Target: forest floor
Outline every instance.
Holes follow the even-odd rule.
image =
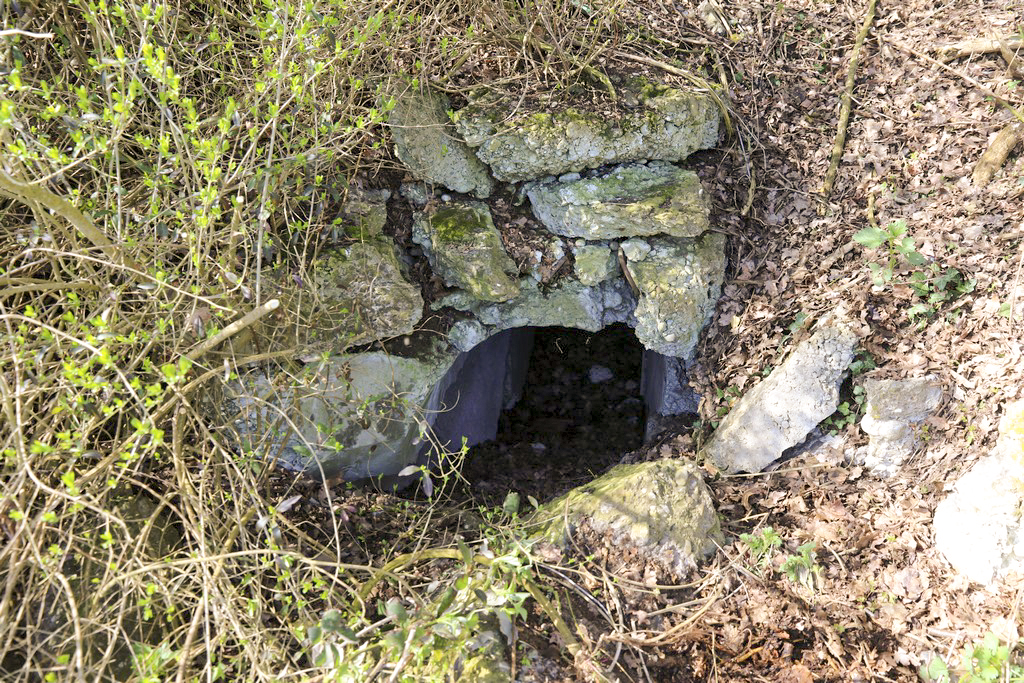
[[[533,362],[549,390],[507,417],[501,441],[470,452],[465,471],[477,501],[497,506],[512,488],[543,501],[577,482],[581,470],[561,471],[551,465],[576,455],[586,459],[588,477],[619,461],[688,456],[732,403],[775,367],[817,318],[842,303],[862,329],[861,373],[843,388],[851,419],[835,416],[833,446],[797,457],[762,475],[729,477],[708,469],[707,479],[726,532],[726,544],[709,562],[682,582],[584,532],[579,540],[578,599],[572,600],[575,628],[593,660],[623,680],[684,681],[913,681],[932,655],[955,664],[964,648],[991,630],[1013,644],[1021,637],[1020,593],[1014,581],[986,590],[958,576],[935,550],[931,522],[935,508],[962,474],[993,447],[1001,405],[1021,397],[1024,375],[1019,322],[1024,306],[1024,157],[1017,150],[983,187],[971,181],[976,164],[997,132],[1015,119],[992,95],[1024,112],[1021,78],[998,52],[976,53],[941,64],[941,46],[961,41],[1020,35],[1020,5],[1013,0],[941,3],[919,0],[880,6],[861,51],[848,134],[833,192],[825,199],[821,192],[837,134],[840,97],[866,3],[798,1],[773,6],[742,0],[722,4],[729,31],[722,36],[708,29],[695,4],[637,0],[624,9],[653,30],[656,46],[676,42],[670,56],[725,81],[736,134],[690,160],[715,198],[714,226],[728,234],[728,269],[723,296],[700,346],[693,383],[703,398],[699,415],[689,416],[653,444],[639,446],[641,409],[630,367],[611,367],[615,379],[595,389],[586,372],[608,354],[590,346],[576,367],[563,355]],[[927,424],[922,451],[890,479],[877,479],[843,457],[866,441],[856,423],[861,398],[853,388],[866,377],[904,378],[938,376],[946,390],[944,404]],[[518,634],[531,653],[515,671],[523,681],[586,679],[584,663],[559,660],[558,636],[538,617]],[[870,250],[852,240],[860,229],[902,225],[928,266],[914,266],[885,248]],[[605,69],[680,85],[685,82],[649,63],[609,57]],[[381,520],[366,521],[380,499],[349,491],[351,523],[366,530]],[[892,279],[880,286],[873,282],[870,263],[891,267]],[[567,405],[587,391],[605,392],[582,399],[586,409]],[[386,539],[387,523],[375,530]]]

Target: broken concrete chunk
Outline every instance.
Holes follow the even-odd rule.
[[[637,338],[646,348],[661,354],[691,361],[694,355],[699,334],[712,315],[720,293],[725,270],[725,235],[718,233],[708,233],[698,239],[676,238],[647,238],[650,249],[641,261],[627,261],[627,266],[641,294],[635,313]]]
[[[550,232],[568,237],[581,237],[592,240],[660,234],[681,237],[694,237],[708,230],[710,203],[696,174],[665,162],[653,161],[646,164],[636,163],[620,165],[603,174],[565,182],[558,180],[543,181],[533,184],[527,192],[535,215]]]
[[[981,459],[956,484],[952,493],[937,506],[934,519],[935,545],[953,567],[973,581],[988,585],[1009,575],[1024,572],[1024,529],[1021,522],[1021,507],[1024,502],[1024,401],[1007,405],[999,426],[999,438],[991,454]]]
[[[423,314],[423,302],[419,289],[405,279],[393,245],[389,239],[383,238],[356,243],[328,253],[314,263],[312,281],[316,296],[310,299],[317,302],[317,308],[307,314],[307,335],[303,340],[305,353],[324,351],[340,352],[351,346],[411,333]]]
[[[716,102],[710,95],[645,84],[637,83],[628,87],[640,106],[635,110],[611,118],[600,112],[582,112],[572,108],[553,114],[541,112],[513,112],[489,96],[479,97],[454,115],[456,127],[481,160],[490,166],[495,178],[507,182],[518,182],[617,163],[650,159],[681,161],[697,150],[711,147],[717,143],[720,115]]]
[[[443,94],[410,89],[396,99],[395,107],[389,119],[398,157],[411,171],[424,180],[442,185],[456,192],[471,194],[479,198],[487,198],[493,188],[493,182],[486,167],[458,135],[450,121],[448,114],[450,103]]]
[[[930,415],[939,404],[943,390],[935,377],[925,377],[906,380],[867,380],[864,385],[867,399],[865,414],[861,421],[861,429],[870,436],[864,463],[875,476],[891,476],[914,452],[918,444],[915,427]]]
[[[393,475],[417,458],[422,448],[419,443],[424,417],[430,414],[432,392],[456,360],[456,354],[436,348],[416,358],[394,357],[380,351],[338,356],[307,366],[304,374],[284,373],[270,378],[258,373],[241,377],[230,398],[239,415],[235,421],[243,451],[272,459],[285,469],[306,473],[316,478],[356,480],[381,474]]]
[[[500,235],[494,224],[488,207],[484,203],[456,201],[442,207],[431,214],[418,214],[414,222],[414,241],[423,247],[433,268],[447,285],[465,290],[477,299],[485,301],[506,301],[518,295],[519,289],[512,275],[518,270],[505,251]]]
[[[308,364],[302,373],[282,372],[272,377],[253,372],[234,383],[230,397],[241,451],[273,460],[286,469],[309,474],[315,478],[355,480],[382,475],[395,475],[407,465],[419,461],[428,447],[437,446],[458,452],[465,440],[468,446],[494,438],[502,410],[521,393],[532,345],[532,330],[512,330],[485,340],[467,353],[458,353],[437,337],[430,337],[407,358],[376,351],[334,356]]]
[[[609,533],[611,543],[630,545],[677,575],[682,576],[698,562],[714,552],[723,539],[719,521],[708,489],[694,463],[678,459],[663,459],[644,463],[616,466],[598,478],[541,507],[533,519],[540,526],[537,534],[558,545],[567,545],[575,529],[586,519],[598,533]]]
[[[797,346],[783,364],[740,399],[721,423],[702,453],[725,472],[758,472],[782,456],[785,450],[803,441],[815,426],[835,411],[838,406],[840,385],[853,358],[858,337],[846,323],[831,317],[820,322],[815,333]]]

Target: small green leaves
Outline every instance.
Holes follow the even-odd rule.
[[[766,566],[777,548],[781,546],[782,540],[772,527],[765,527],[760,534],[741,534],[739,539],[749,547],[752,560],[759,566]]]
[[[505,513],[510,516],[514,516],[518,513],[520,505],[520,497],[519,493],[514,491],[508,493],[503,503],[502,508]]]
[[[870,249],[876,249],[885,244],[889,237],[889,233],[878,228],[870,227],[857,232],[853,237],[854,241]]]

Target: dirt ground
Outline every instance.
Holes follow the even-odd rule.
[[[1020,619],[1017,582],[986,590],[959,577],[934,549],[931,521],[935,508],[962,474],[992,447],[1002,403],[1020,398],[1024,371],[1019,338],[1024,247],[1024,160],[1018,147],[984,187],[971,182],[975,165],[998,131],[1015,119],[993,96],[1024,112],[1021,77],[998,52],[972,54],[944,63],[940,47],[960,41],[1018,35],[1024,23],[1016,0],[938,3],[922,0],[880,5],[860,54],[848,133],[834,189],[826,199],[821,192],[836,138],[841,93],[867,3],[797,1],[775,4],[739,0],[720,4],[729,32],[710,31],[694,2],[628,2],[621,19],[651,31],[647,62],[625,54],[600,65],[614,74],[639,73],[673,85],[685,82],[656,64],[671,61],[726,83],[734,134],[720,146],[690,159],[715,199],[714,226],[729,235],[727,280],[713,322],[702,339],[692,384],[703,397],[700,410],[645,449],[619,441],[590,461],[596,470],[626,458],[689,457],[732,403],[775,367],[818,317],[841,304],[861,324],[862,372],[844,387],[844,398],[856,413],[855,386],[866,378],[936,375],[945,387],[945,403],[927,424],[923,450],[892,479],[875,479],[843,456],[865,440],[853,420],[832,427],[845,446],[791,459],[769,474],[727,477],[707,467],[708,479],[726,531],[726,543],[707,565],[690,577],[670,577],[584,531],[578,540],[580,568],[570,579],[550,577],[571,595],[576,628],[593,661],[624,681],[911,681],[933,654],[955,662],[965,645],[991,630],[1016,642]],[[539,400],[506,419],[502,441],[470,454],[466,469],[479,500],[495,506],[512,487],[544,500],[572,484],[580,472],[552,470],[552,460],[601,443],[563,402],[586,383],[586,363]],[[928,260],[929,285],[912,287],[912,267],[897,259],[891,281],[875,287],[869,263],[885,264],[889,254],[854,243],[853,235],[866,227],[883,227],[904,220],[915,249]],[[588,663],[558,661],[558,638],[539,619],[520,634],[525,648],[542,654],[516,673],[524,681],[585,679]],[[618,416],[640,421],[632,389],[616,379],[604,391]],[[511,212],[504,225],[514,255],[516,234],[528,235],[529,222]],[[778,537],[775,550],[759,557],[754,544]],[[361,520],[363,503],[353,503],[353,524]]]

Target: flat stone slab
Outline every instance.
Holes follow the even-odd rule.
[[[580,171],[609,164],[652,159],[680,162],[695,151],[712,147],[718,140],[720,113],[713,98],[706,94],[659,86],[635,85],[638,108],[613,118],[599,112],[583,112],[572,108],[553,114],[541,112],[509,112],[509,107],[490,97],[480,97],[454,114],[454,121],[459,132],[497,179],[506,182],[516,182]]]
[[[697,239],[675,238],[654,238],[629,240],[621,245],[627,257],[627,267],[641,294],[635,312],[637,337],[644,347],[663,355],[692,360],[700,332],[711,317],[720,294],[725,270],[725,234],[709,233]]]
[[[312,284],[315,291],[316,309],[307,313],[308,331],[302,341],[306,353],[321,351],[341,352],[348,347],[411,333],[422,316],[424,303],[418,287],[406,280],[392,242],[385,237],[356,243],[328,253],[313,264]]]
[[[585,519],[598,533],[610,533],[613,543],[633,546],[679,576],[684,575],[700,561],[713,553],[724,539],[710,493],[698,469],[693,463],[679,459],[664,459],[643,463],[616,466],[598,478],[541,507],[533,517],[539,529],[537,534],[558,545],[566,546],[574,531]]]
[[[487,206],[480,202],[454,201],[429,213],[418,214],[414,221],[414,241],[423,247],[433,268],[447,285],[465,290],[477,299],[485,301],[506,301],[518,296],[519,289],[513,276],[518,270],[507,254]]]
[[[472,314],[479,326],[462,324],[457,331],[467,339],[453,338],[452,343],[461,348],[472,345],[470,338],[476,339],[482,335],[490,335],[502,330],[519,327],[537,327],[560,326],[596,332],[613,323],[630,322],[636,301],[623,277],[601,281],[593,286],[587,286],[575,280],[567,280],[548,290],[542,291],[532,280],[524,279],[519,282],[519,296],[506,302],[494,303],[479,300],[463,292],[456,292],[433,304],[434,309],[449,306]]]
[[[719,425],[702,453],[726,473],[758,472],[781,457],[785,450],[802,442],[817,424],[836,411],[839,399],[839,388],[853,358],[858,337],[849,325],[831,316],[822,320],[811,337],[798,344],[788,358],[765,379],[742,397]]]
[[[679,237],[696,237],[709,228],[710,201],[695,173],[660,160],[643,163],[622,164],[604,173],[583,177],[570,174],[570,179],[553,179],[534,183],[527,191],[535,215],[551,233],[594,240],[653,235],[667,235]]]
[[[388,119],[398,158],[415,174],[426,181],[439,184],[456,192],[471,194],[482,199],[489,196],[493,188],[493,182],[486,167],[458,135],[448,116],[450,103],[443,94],[410,89],[396,98],[395,107]]]

